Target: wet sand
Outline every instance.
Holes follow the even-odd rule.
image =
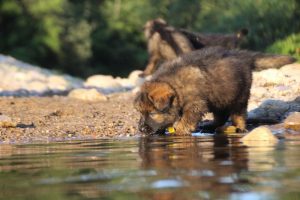
[[[84,101],[61,96],[49,97],[8,98],[4,97],[0,98],[0,109],[1,114],[10,117],[13,121],[17,123],[17,127],[6,128],[0,127],[0,143],[16,143],[39,142],[44,142],[64,140],[75,139],[93,139],[109,137],[125,137],[138,135],[136,129],[139,114],[133,109],[133,100],[134,96],[130,93],[122,93],[109,96],[109,101],[94,102]]]

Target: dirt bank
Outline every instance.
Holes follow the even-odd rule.
[[[138,118],[138,114],[133,108],[132,101],[134,97],[131,93],[122,93],[115,95],[110,95],[108,101],[96,102],[90,102],[78,100],[66,97],[39,97],[17,98],[0,98],[0,111],[2,114],[12,118],[12,121],[17,122],[17,127],[7,128],[0,128],[0,143],[14,143],[33,142],[37,141],[42,142],[71,139],[82,139],[110,137],[132,136],[136,135],[136,127]]]

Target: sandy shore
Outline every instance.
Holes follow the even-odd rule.
[[[2,97],[0,100],[1,114],[9,117],[17,123],[17,127],[5,128],[0,128],[0,143],[16,143],[39,142],[45,142],[61,140],[76,139],[89,139],[111,137],[125,137],[137,135],[136,127],[139,114],[133,108],[132,101],[134,97],[131,93],[121,93],[117,95],[110,95],[108,101],[93,102],[83,101],[66,97],[38,97],[8,98]]]

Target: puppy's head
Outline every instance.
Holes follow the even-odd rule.
[[[167,25],[166,21],[161,18],[157,18],[157,19],[147,21],[143,28],[145,37],[147,38],[145,39],[149,39],[154,33],[155,32],[162,28],[163,27],[167,26]]]
[[[165,129],[169,126],[173,125],[173,123],[179,118],[179,113],[178,98],[175,91],[171,87],[169,84],[162,82],[146,82],[141,88],[140,92],[137,96],[134,103],[135,108],[140,112],[141,116],[139,123],[139,130],[144,133],[149,134],[159,133],[163,133]]]

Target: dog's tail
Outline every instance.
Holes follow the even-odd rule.
[[[272,68],[279,68],[283,66],[284,65],[290,64],[296,62],[296,59],[290,56],[284,55],[265,54],[261,53],[254,53],[254,70],[258,70],[258,71],[267,69]]]

